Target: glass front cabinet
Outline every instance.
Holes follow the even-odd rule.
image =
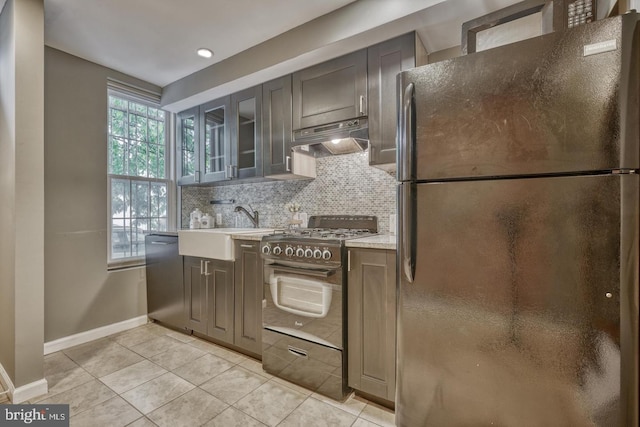
[[[203,135],[202,144],[203,159],[200,163],[200,168],[202,175],[199,182],[212,182],[226,180],[232,178],[231,141],[229,129],[230,98],[229,96],[206,103],[200,107],[201,130]]]
[[[199,182],[199,161],[200,157],[199,140],[200,129],[199,128],[199,108],[195,107],[177,114],[176,126],[177,142],[176,140],[177,150],[177,180],[179,185],[191,184]]]
[[[178,185],[215,182],[233,179],[242,179],[262,176],[261,111],[262,86],[256,86],[184,111],[177,115],[177,159]]]
[[[262,104],[262,85],[231,94],[231,121],[230,125],[232,161],[231,172],[232,178],[244,179],[263,176],[262,157],[262,136],[261,132]]]

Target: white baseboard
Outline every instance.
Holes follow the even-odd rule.
[[[146,314],[138,317],[112,324],[58,339],[56,340],[44,343],[44,353],[45,355],[69,348],[81,344],[105,337],[109,335],[137,327],[148,323],[148,318]]]
[[[39,396],[47,394],[48,390],[48,382],[44,378],[17,388],[14,385],[8,374],[2,365],[0,363],[0,380],[4,388],[8,389],[9,400],[14,404],[22,403]]]
[[[4,368],[0,362],[0,382],[3,388],[9,392],[9,396],[10,400],[11,398],[12,393],[15,388],[12,381]]]
[[[12,396],[11,400],[13,404],[17,404],[25,402],[33,398],[47,394],[48,390],[48,384],[47,380],[43,378],[44,379],[39,380],[17,388],[13,390]]]

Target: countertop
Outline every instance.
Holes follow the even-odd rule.
[[[262,232],[260,233],[249,233],[235,234],[231,234],[231,238],[235,240],[240,240],[259,241],[263,238],[262,237],[270,234],[274,234],[271,232]]]
[[[355,239],[347,240],[345,244],[347,247],[366,248],[379,249],[396,250],[396,236],[389,234],[382,234],[373,236]],[[273,234],[273,232],[259,232],[257,233],[249,233],[231,234],[232,239],[245,240],[260,241],[263,236]]]
[[[373,236],[360,238],[347,240],[345,243],[346,247],[363,248],[379,249],[396,250],[396,235],[386,234],[381,234]]]
[[[277,229],[275,230],[258,232],[254,233],[244,232],[246,233],[231,234],[231,238],[235,240],[244,240],[259,241],[265,236],[273,234],[283,232]]]

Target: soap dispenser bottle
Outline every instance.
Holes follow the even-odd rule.
[[[197,207],[190,215],[190,221],[189,228],[192,229],[197,229],[201,228],[201,223],[200,221],[202,217],[202,213]]]

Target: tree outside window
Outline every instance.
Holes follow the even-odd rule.
[[[108,97],[108,174],[110,201],[110,217],[108,226],[110,239],[109,250],[109,262],[116,262],[140,259],[144,258],[144,236],[152,231],[167,231],[169,223],[169,186],[167,156],[167,135],[165,121],[165,112],[154,106],[111,90]]]

